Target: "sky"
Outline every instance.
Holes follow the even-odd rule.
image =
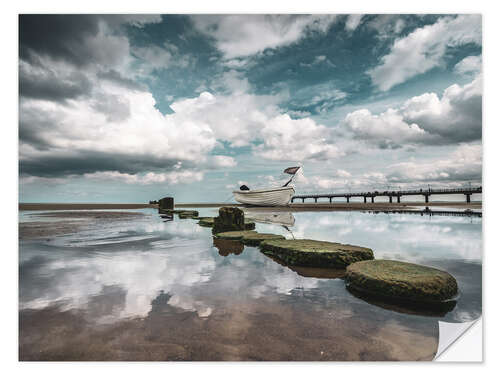
[[[251,188],[278,186],[288,179],[282,172],[287,166],[303,166],[295,180],[296,194],[432,187],[456,187],[482,184],[482,24],[481,15],[360,15],[124,15],[20,15],[19,25],[19,202],[145,202],[172,195],[177,202],[219,202],[232,200],[230,192],[245,183]]]

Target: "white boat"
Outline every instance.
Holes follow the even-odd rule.
[[[239,191],[233,191],[233,194],[236,201],[240,203],[257,206],[288,206],[295,193],[293,186],[288,186],[291,181],[300,167],[291,167],[284,170],[284,173],[291,174],[292,176],[286,184],[281,187],[268,188],[251,190],[245,185],[241,186]]]
[[[290,186],[280,187],[263,189],[253,190],[246,190],[232,191],[236,201],[240,203],[258,206],[287,206],[295,193],[294,187]]]

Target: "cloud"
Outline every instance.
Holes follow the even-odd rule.
[[[187,67],[189,65],[189,61],[188,57],[179,55],[177,47],[167,42],[162,45],[164,46],[150,45],[139,47],[134,47],[130,50],[133,56],[141,60],[142,65],[141,66],[142,74],[150,74],[152,71],[157,70],[165,69],[171,66]]]
[[[443,17],[433,24],[418,28],[408,35],[395,41],[389,53],[381,58],[381,64],[367,72],[373,82],[380,90],[385,91],[415,76],[426,72],[433,68],[443,64],[445,55],[448,48],[473,43],[480,45],[482,36],[481,29],[481,15],[460,15],[456,17]]]
[[[403,117],[397,110],[389,109],[385,112],[379,115],[375,115],[366,109],[361,109],[348,114],[344,120],[350,130],[358,137],[376,144],[381,148],[398,148],[404,143],[418,143],[424,141],[430,137],[424,130],[414,123],[409,124],[404,121]]]
[[[238,164],[237,163],[233,157],[222,155],[217,155],[212,158],[215,166],[220,167],[227,168],[234,167]]]
[[[437,160],[430,162],[406,162],[394,164],[387,168],[392,171],[386,176],[389,182],[396,183],[402,182],[407,183],[423,182],[428,183],[443,182],[447,183],[452,182],[481,181],[482,177],[482,146],[478,144],[471,145],[465,144],[459,146],[450,156],[449,158]]]
[[[229,85],[233,90],[228,94],[215,95],[208,92],[201,93],[198,97],[185,99],[174,102],[171,107],[182,120],[197,123],[204,123],[212,129],[216,139],[228,142],[231,147],[251,146],[254,154],[265,159],[298,161],[307,160],[324,160],[340,156],[344,153],[331,142],[332,138],[331,130],[327,126],[319,125],[311,118],[292,119],[288,114],[284,114],[277,104],[281,101],[279,96],[259,95],[250,94],[245,91],[248,87],[246,81],[238,82],[237,76],[231,76]]]
[[[292,119],[286,113],[275,117],[267,121],[261,132],[263,143],[255,148],[254,154],[267,159],[285,161],[327,160],[341,156],[343,153],[337,146],[329,142],[331,138],[330,129],[322,125],[315,124],[315,121],[309,118],[299,119]]]
[[[445,89],[441,99],[434,93],[425,93],[407,100],[403,105],[395,109],[390,108],[378,115],[372,113],[366,109],[357,110],[347,115],[344,122],[348,129],[353,132],[355,136],[377,145],[381,148],[398,148],[405,144],[428,144],[435,145],[450,144],[460,142],[471,142],[481,139],[482,133],[482,76],[480,75],[471,82],[463,86],[455,84]]]
[[[348,31],[353,31],[358,27],[361,22],[364,15],[360,14],[350,14],[352,15],[348,15],[347,18],[345,25],[345,29]]]
[[[21,172],[37,175],[52,175],[78,173],[91,173],[96,171],[115,170],[124,173],[136,173],[151,170],[169,169],[179,161],[187,162],[183,166],[192,165],[206,159],[206,155],[216,146],[216,140],[210,127],[204,122],[194,122],[178,114],[164,115],[155,107],[155,100],[149,92],[130,90],[104,81],[99,83],[94,82],[93,95],[87,98],[81,98],[70,101],[69,105],[56,102],[48,102],[43,100],[23,99],[20,104],[20,158]],[[34,132],[38,135],[35,142],[28,136]]]
[[[157,15],[48,15],[25,14],[19,16],[19,31],[20,59],[30,62],[40,56],[45,57],[49,56],[56,61],[63,61],[78,66],[85,66],[91,64],[96,64],[104,66],[118,66],[125,62],[129,54],[129,42],[127,38],[118,28],[122,25],[131,25],[137,27],[142,27],[147,24],[161,22],[161,16]]]
[[[380,14],[367,21],[364,21],[364,24],[376,32],[376,36],[380,39],[384,39],[391,38],[400,33],[406,25],[405,16],[400,15],[384,14]]]
[[[144,185],[156,183],[166,183],[170,184],[189,183],[203,180],[203,173],[198,171],[183,170],[185,171],[174,171],[163,173],[148,172],[144,174],[135,174],[121,173],[118,171],[102,171],[91,173],[87,173],[83,175],[85,178],[95,180],[103,180],[123,182],[129,184],[140,184]]]
[[[433,184],[433,186],[456,187],[462,186],[468,182],[481,183],[482,175],[482,144],[461,144],[442,156],[435,157],[424,161],[413,160],[385,165],[381,169],[368,172],[361,170],[357,173],[352,173],[339,169],[333,172],[322,171],[319,175],[303,176],[294,180],[297,187],[302,191],[363,191],[379,189],[415,188],[424,184]]]
[[[91,84],[86,75],[78,71],[66,69],[60,63],[56,69],[51,68],[44,64],[32,65],[29,63],[21,60],[19,64],[19,87],[20,95],[26,97],[58,101],[62,101],[79,97],[83,95],[89,95],[91,90]]]
[[[191,17],[196,28],[201,32],[213,38],[216,46],[223,54],[225,59],[232,59],[236,57],[243,57],[252,55],[262,52],[268,48],[275,48],[292,44],[310,33],[318,32],[325,33],[336,17],[335,15],[222,15],[206,16],[196,15]]]
[[[465,74],[471,74],[476,75],[482,71],[482,55],[477,56],[469,56],[463,59],[455,65],[454,70],[456,73],[464,75]]]

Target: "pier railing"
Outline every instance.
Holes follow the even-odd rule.
[[[370,198],[372,203],[374,202],[374,198],[382,196],[389,197],[389,201],[392,203],[393,198],[396,198],[399,204],[401,196],[409,196],[420,195],[425,197],[425,202],[429,202],[429,196],[434,195],[449,195],[456,194],[465,195],[467,203],[470,203],[470,196],[473,194],[478,194],[482,193],[482,186],[477,187],[461,188],[422,189],[400,190],[373,191],[367,192],[332,193],[297,195],[293,196],[291,201],[293,202],[298,199],[302,199],[302,203],[307,199],[314,199],[316,203],[319,199],[324,198],[329,199],[331,204],[333,198],[337,198],[341,197],[346,198],[348,203],[349,203],[351,197],[363,197],[366,204],[368,198]]]

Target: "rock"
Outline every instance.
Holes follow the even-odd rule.
[[[254,222],[250,220],[245,219],[244,224],[244,229],[247,230],[251,230],[255,229],[255,222]]]
[[[244,246],[242,242],[234,240],[230,240],[217,238],[214,238],[213,243],[214,246],[218,249],[219,255],[224,256],[228,256],[229,254],[233,254],[238,255],[242,253],[244,249]]]
[[[208,227],[212,227],[214,223],[214,218],[212,217],[202,217],[198,222],[199,225],[201,226]]]
[[[230,231],[241,231],[245,229],[244,220],[244,215],[243,211],[236,207],[221,207],[219,210],[219,216],[214,219],[214,224],[212,230],[213,234]]]
[[[259,233],[252,230],[246,231],[238,231],[222,232],[215,235],[216,238],[241,241],[244,244],[250,246],[258,246],[262,241],[275,239],[276,240],[283,239],[284,241],[285,237],[284,236],[275,234],[267,233]]]
[[[162,214],[167,214],[171,215],[172,214],[181,214],[179,213],[189,212],[198,213],[198,211],[192,210],[183,210],[165,209],[159,209],[159,213]]]
[[[164,197],[158,201],[159,209],[170,209],[170,210],[174,209],[174,198],[172,197]]]
[[[310,267],[333,268],[344,268],[352,263],[364,260],[373,259],[373,253],[371,249],[367,248],[344,244],[304,239],[296,240],[270,240],[262,242],[260,246],[263,253],[280,259],[289,265],[293,265]]]
[[[198,211],[192,210],[184,210],[186,211],[182,211],[178,212],[178,215],[180,219],[193,218],[197,217],[199,215]]]
[[[213,227],[214,225],[214,217],[201,217],[198,223],[200,226],[209,227]],[[244,230],[251,230],[255,229],[255,224],[253,221],[247,220],[245,218],[244,225]]]
[[[373,260],[355,263],[349,266],[346,273],[346,285],[349,290],[359,292],[374,297],[385,298],[390,300],[394,300],[432,303],[449,301],[457,295],[458,291],[458,287],[456,279],[448,273],[435,268],[404,262],[389,260]]]

